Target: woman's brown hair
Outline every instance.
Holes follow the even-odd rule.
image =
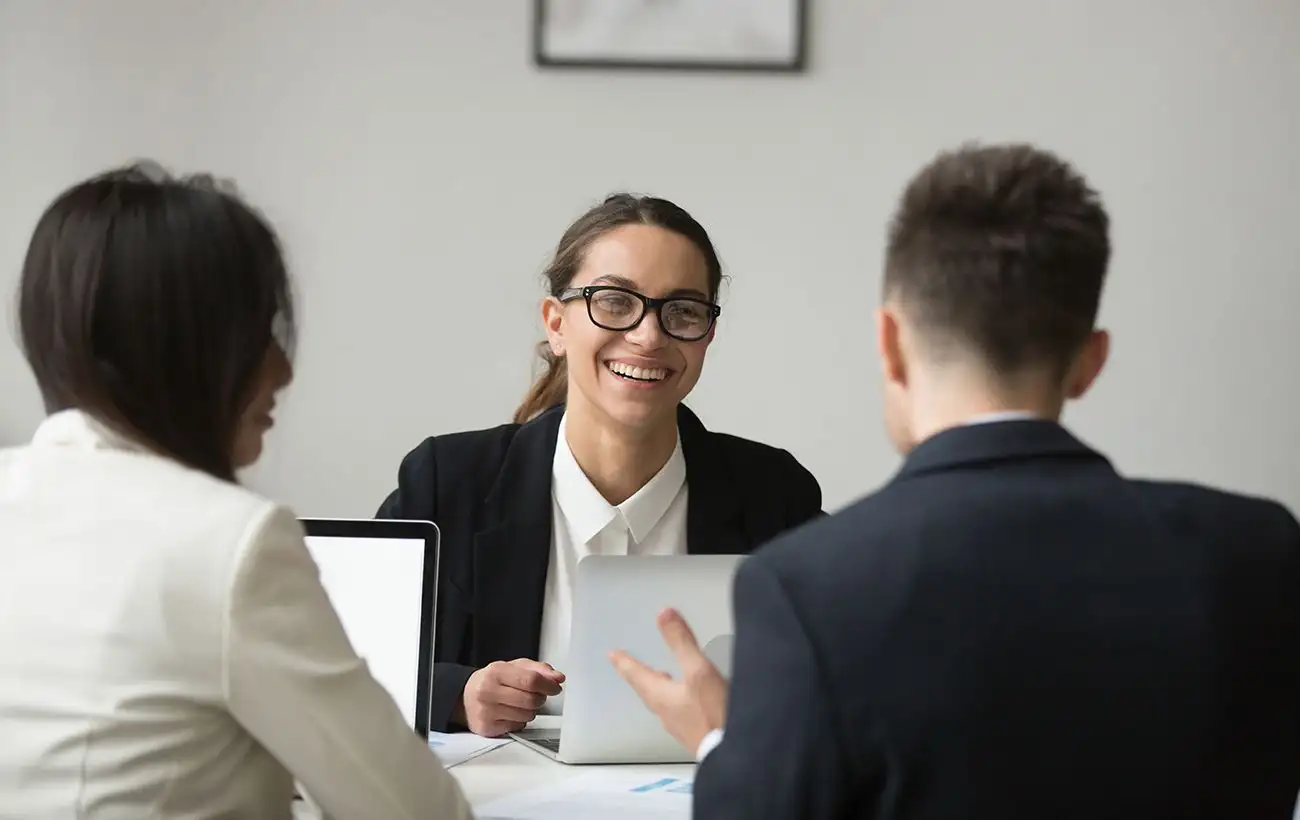
[[[23,349],[49,413],[77,407],[113,429],[187,465],[227,481],[235,481],[234,440],[260,370],[274,343],[290,353],[294,326],[290,279],[273,229],[227,185],[205,176],[176,179],[150,163],[111,171],[75,185],[57,197],[38,221],[24,263],[19,291],[19,319]]]
[[[620,193],[611,195],[577,219],[566,231],[557,246],[553,259],[544,272],[550,295],[557,297],[568,287],[580,268],[590,245],[602,236],[619,227],[632,224],[649,225],[671,231],[690,241],[701,253],[706,263],[710,299],[716,299],[722,278],[721,263],[707,231],[685,210],[667,199]],[[520,424],[565,401],[567,389],[567,370],[564,357],[555,355],[544,340],[538,347],[538,353],[545,366],[544,372],[533,384],[515,413],[513,421]]]

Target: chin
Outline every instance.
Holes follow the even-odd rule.
[[[636,429],[651,427],[666,417],[675,416],[675,409],[678,402],[633,403],[624,401],[602,402],[602,408],[607,416],[621,426]]]
[[[653,425],[666,416],[675,416],[677,406],[685,397],[682,387],[683,372],[674,372],[660,384],[644,384],[628,383],[600,366],[599,375],[593,397],[596,404],[606,416],[622,426],[637,428]]]
[[[244,469],[250,467],[260,459],[263,451],[263,443],[260,436],[254,440],[240,443],[236,445],[233,461],[235,469]]]

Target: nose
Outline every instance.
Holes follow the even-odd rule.
[[[654,350],[665,346],[670,338],[662,329],[657,311],[647,310],[642,319],[635,327],[625,333],[625,339],[641,348]]]
[[[280,344],[274,342],[270,355],[270,370],[272,375],[270,380],[274,385],[274,391],[277,392],[285,388],[292,383],[295,375],[293,365],[288,355]]]

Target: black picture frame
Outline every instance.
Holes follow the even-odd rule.
[[[809,0],[787,0],[795,17],[794,52],[788,60],[720,59],[621,58],[617,57],[585,58],[562,57],[550,54],[547,45],[547,17],[551,0],[533,0],[532,39],[532,53],[534,65],[544,69],[590,69],[701,72],[724,72],[794,74],[806,72],[808,64]]]

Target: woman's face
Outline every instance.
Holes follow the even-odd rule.
[[[647,310],[639,324],[627,331],[606,330],[591,321],[585,299],[579,298],[563,303],[549,297],[543,304],[543,316],[552,350],[567,359],[570,403],[583,400],[613,421],[631,428],[645,427],[675,416],[677,405],[689,394],[699,377],[714,329],[696,342],[681,341],[664,333],[657,311]],[[654,299],[674,296],[710,300],[708,268],[703,254],[686,237],[659,227],[636,224],[618,227],[592,242],[570,287],[613,284]],[[640,310],[640,305],[617,294],[610,294],[620,305]]]
[[[236,468],[241,469],[253,465],[262,454],[264,434],[274,425],[273,416],[277,394],[292,381],[293,372],[287,356],[279,344],[273,343],[256,377],[253,396],[240,419],[234,442],[233,460]]]

